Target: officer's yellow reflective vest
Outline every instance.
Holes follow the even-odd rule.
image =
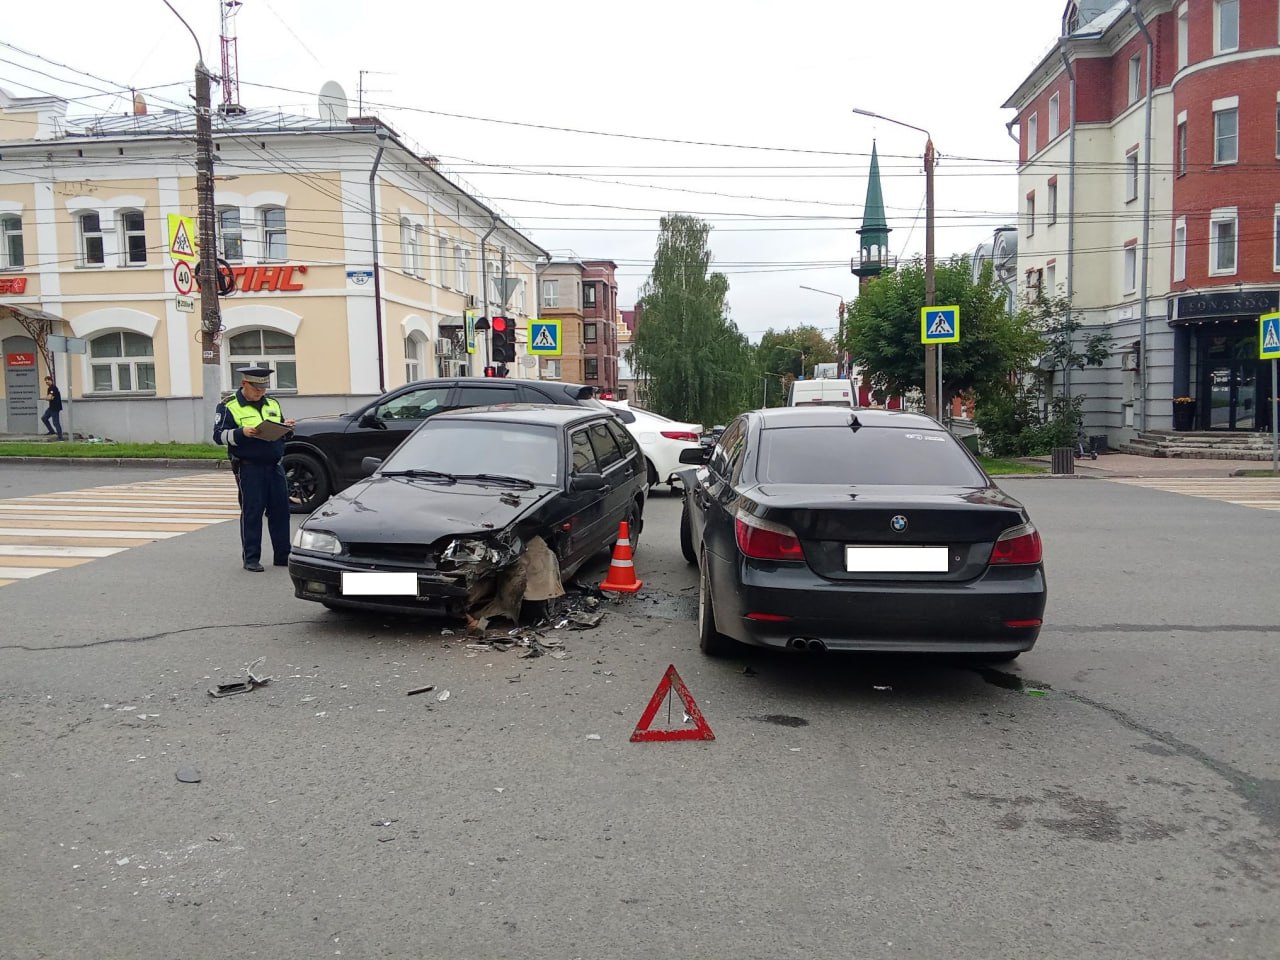
[[[265,420],[283,423],[283,416],[282,409],[278,401],[270,397],[264,398],[261,407],[261,413],[257,407],[241,403],[236,395],[225,401],[225,408],[233,420],[237,428],[256,427]]]

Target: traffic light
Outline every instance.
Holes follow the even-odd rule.
[[[492,378],[497,376],[497,372],[495,366],[485,366],[483,369],[483,376],[487,378]]]
[[[492,360],[497,363],[513,363],[516,359],[516,324],[512,319],[504,317],[492,317],[491,325]]]

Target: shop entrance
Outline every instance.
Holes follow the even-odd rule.
[[[1201,405],[1203,430],[1250,431],[1269,427],[1265,410],[1260,410],[1270,392],[1269,369],[1257,358],[1256,337],[1209,336],[1202,340],[1200,364],[1200,396],[1208,401]]]

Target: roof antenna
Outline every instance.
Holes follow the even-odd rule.
[[[849,426],[852,432],[856,433],[863,426],[860,422],[856,414],[851,414]]]

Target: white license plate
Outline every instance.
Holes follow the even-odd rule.
[[[344,571],[341,575],[341,591],[344,596],[416,596],[418,589],[417,573],[411,572],[350,572]]]
[[[845,546],[846,570],[852,573],[944,573],[948,571],[949,548],[945,547],[922,546],[915,547]]]

